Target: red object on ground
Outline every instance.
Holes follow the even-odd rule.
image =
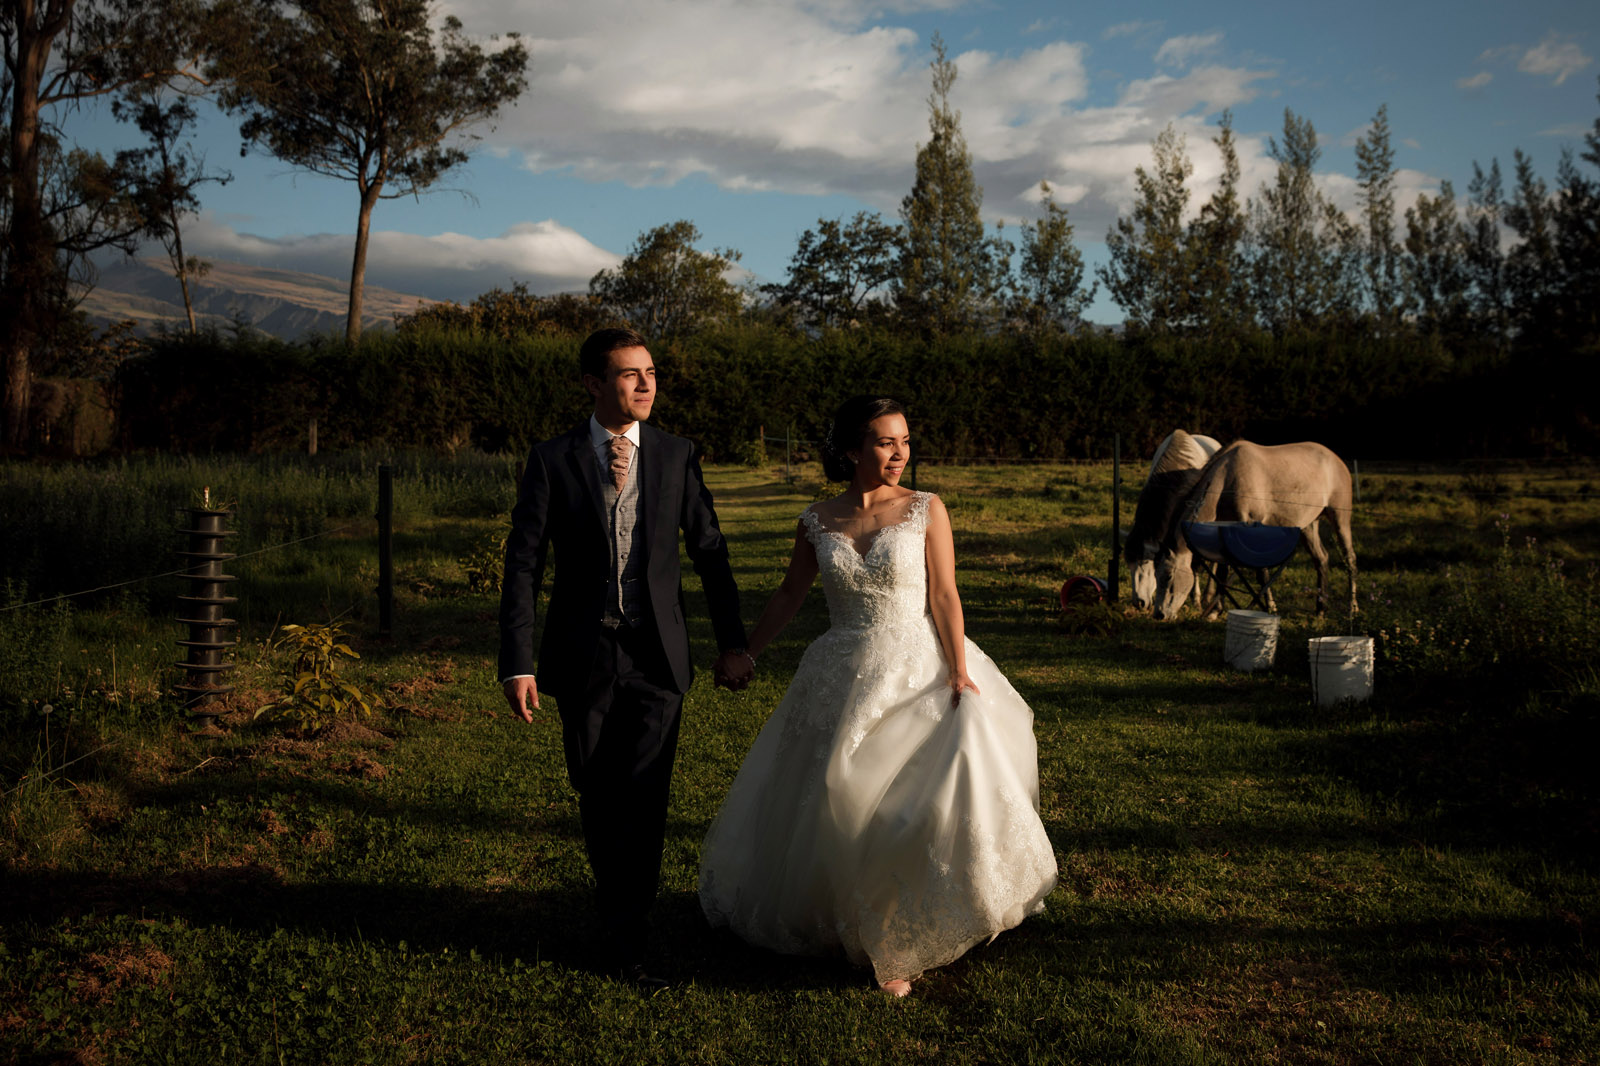
[[[1068,578],[1062,585],[1059,596],[1061,606],[1063,610],[1069,610],[1076,606],[1101,602],[1105,598],[1106,586],[1105,580],[1089,575],[1079,575]]]

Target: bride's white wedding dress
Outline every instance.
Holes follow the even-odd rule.
[[[786,693],[750,750],[705,841],[699,884],[701,906],[713,926],[729,928],[752,944],[791,954],[836,954],[873,968],[878,982],[911,978],[952,960],[1041,909],[1057,878],[1054,854],[1038,814],[1037,758],[1031,711],[987,655],[966,641],[967,672],[981,692],[966,691],[953,707],[947,667],[928,606],[925,549],[929,494],[917,493],[901,523],[880,530],[863,556],[848,534],[827,530],[813,508],[801,520],[817,556],[832,626],[806,650]]]

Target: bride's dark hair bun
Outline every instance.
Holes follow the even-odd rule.
[[[862,447],[867,429],[871,422],[885,415],[906,413],[903,405],[893,398],[867,395],[857,395],[845,401],[836,411],[830,429],[822,447],[822,458],[824,474],[830,481],[847,482],[853,478],[855,463],[845,453]]]

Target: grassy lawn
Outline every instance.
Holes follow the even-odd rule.
[[[668,990],[650,997],[595,971],[587,866],[551,708],[530,727],[508,716],[494,680],[494,597],[466,590],[463,561],[491,538],[510,499],[505,464],[484,463],[473,476],[399,479],[401,601],[392,642],[374,639],[370,524],[233,568],[250,603],[226,734],[196,738],[169,724],[177,628],[126,595],[67,613],[41,608],[0,614],[9,726],[0,753],[0,1062],[690,1062],[1589,1063],[1600,1057],[1600,974],[1592,933],[1600,919],[1600,820],[1589,766],[1599,741],[1592,669],[1558,685],[1444,684],[1443,649],[1390,650],[1370,704],[1327,710],[1311,706],[1305,637],[1350,631],[1423,632],[1442,597],[1533,534],[1575,574],[1600,558],[1592,469],[1468,481],[1453,473],[1365,473],[1356,533],[1364,614],[1316,618],[1303,554],[1278,581],[1284,629],[1275,669],[1247,676],[1223,667],[1221,624],[1110,613],[1088,632],[1060,622],[1055,592],[1069,574],[1105,574],[1109,467],[923,468],[919,487],[940,491],[953,516],[968,629],[1034,707],[1044,814],[1062,874],[1045,912],[891,1000],[843,963],[776,957],[705,928],[694,893],[700,842],[739,764],[805,646],[826,624],[820,589],[762,662],[759,680],[741,695],[713,689],[706,669],[687,698],[656,925]],[[341,615],[363,657],[352,676],[386,697],[382,713],[302,740],[248,718],[278,684],[271,624]],[[798,514],[820,484],[814,468],[790,486],[769,470],[709,470],[751,619],[779,581]],[[371,510],[355,489],[294,529],[334,530]],[[709,663],[710,629],[696,613],[701,661]]]

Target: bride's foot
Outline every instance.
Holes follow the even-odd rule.
[[[899,998],[909,995],[911,991],[911,984],[908,980],[896,979],[879,984],[880,990],[894,997]]]

